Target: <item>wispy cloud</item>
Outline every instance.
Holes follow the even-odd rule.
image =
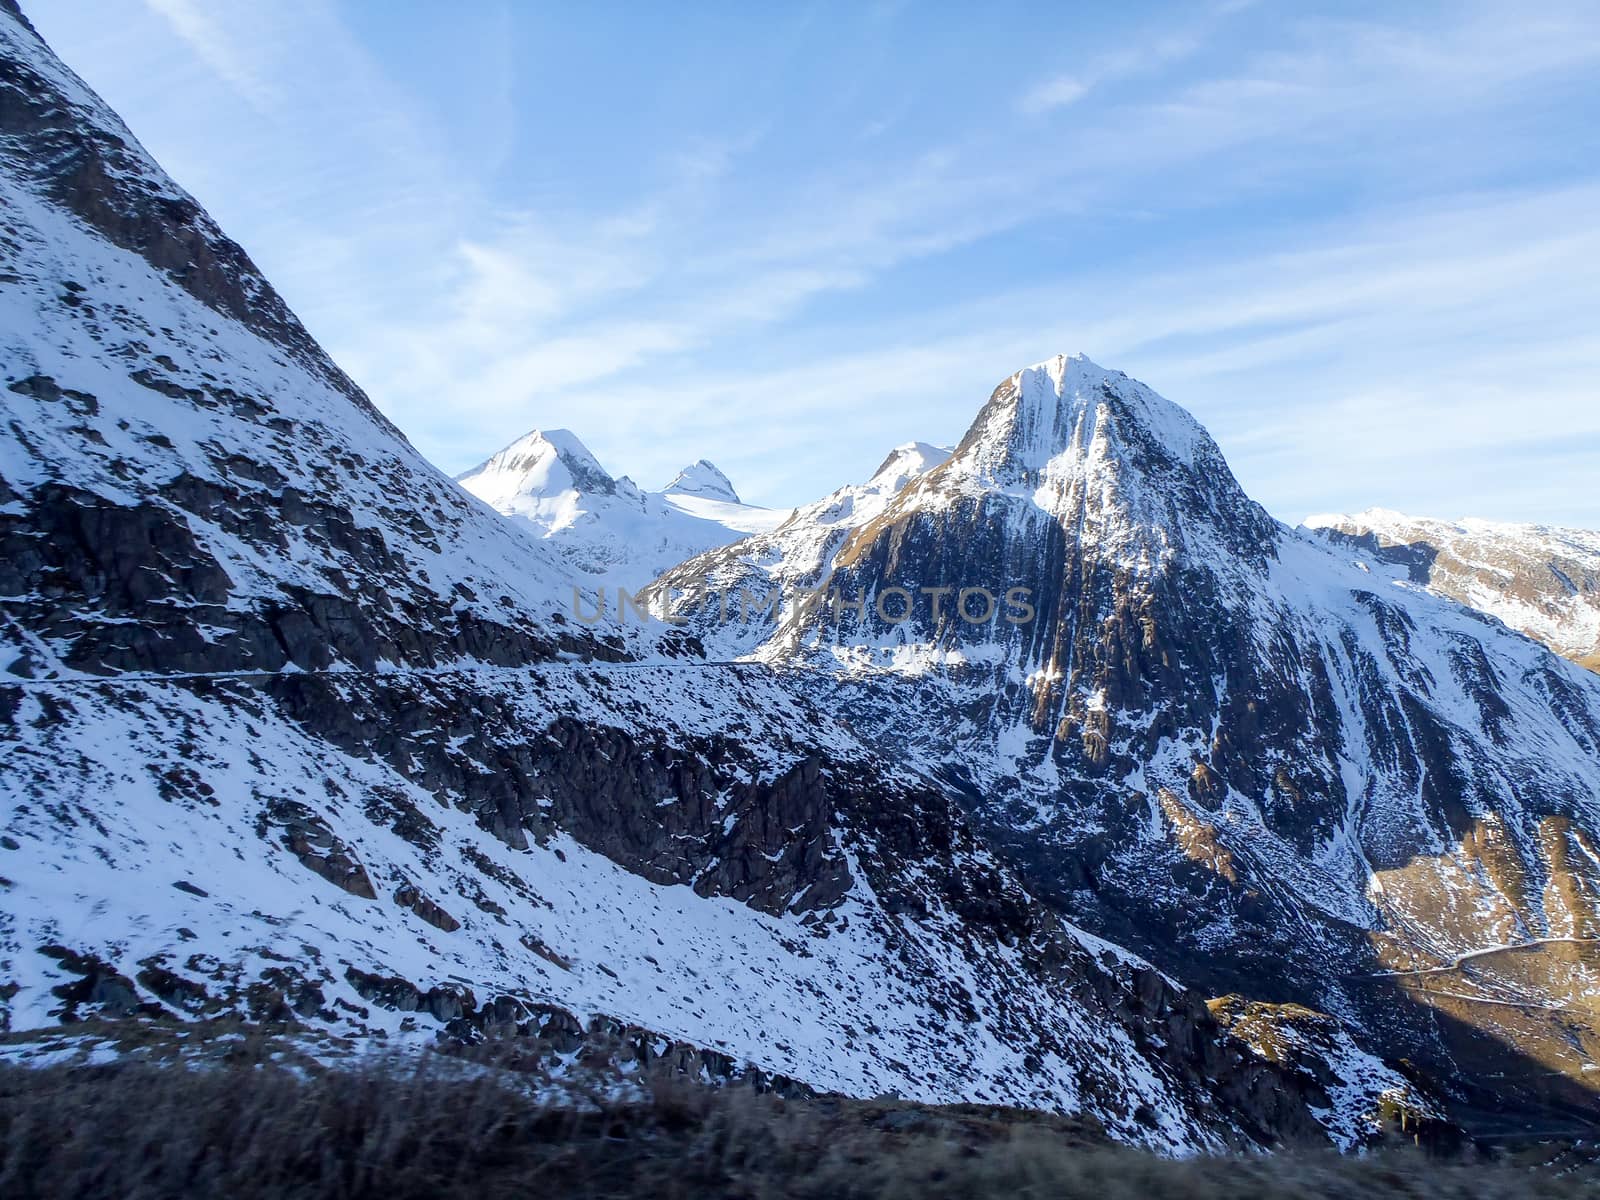
[[[169,23],[174,32],[221,80],[253,106],[262,110],[274,108],[283,103],[284,93],[270,75],[263,71],[260,56],[237,41],[230,31],[229,23],[217,9],[204,7],[195,0],[145,0],[146,4]]]
[[[1163,22],[1163,28],[1134,36],[1133,44],[1099,50],[1088,55],[1070,71],[1046,77],[1024,92],[1016,104],[1019,112],[1034,117],[1074,104],[1099,87],[1120,81],[1161,75],[1168,68],[1196,54],[1213,38],[1220,23],[1245,6],[1218,5],[1203,10],[1186,25],[1173,28]]]
[[[1070,105],[1086,95],[1090,86],[1087,82],[1069,75],[1060,75],[1042,82],[1025,93],[1019,101],[1018,106],[1023,113],[1035,115]]]

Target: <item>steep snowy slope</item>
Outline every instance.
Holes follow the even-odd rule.
[[[1600,532],[1558,527],[1467,519],[1457,522],[1418,518],[1380,508],[1353,514],[1308,516],[1305,525],[1331,540],[1368,551],[1381,561],[1406,568],[1411,581],[1501,619],[1504,623],[1589,668],[1600,671]]]
[[[319,350],[244,256],[0,0],[0,670],[0,1019],[13,1029],[98,1016],[242,1014],[388,1038],[516,1032],[550,1055],[619,1033],[633,1053],[719,1074],[751,1068],[853,1093],[1035,1105],[1096,1114],[1118,1137],[1172,1148],[1371,1132],[1377,1104],[1412,1093],[1394,1071],[1363,1075],[1358,1091],[1287,1073],[1226,1032],[1196,996],[1042,907],[974,834],[948,796],[914,771],[893,768],[762,666],[709,666],[686,657],[693,643],[565,617],[574,575],[533,531],[499,517],[428,466]]]
[[[627,476],[613,479],[572,432],[561,429],[530,433],[456,479],[462,486],[504,515],[524,519],[577,570],[597,580],[584,582],[610,590],[619,586],[634,592],[669,567],[701,552],[777,527],[789,512],[744,505],[724,475],[704,459],[681,471],[661,493],[642,492]]]
[[[1600,681],[1494,622],[1276,523],[1241,491],[1214,442],[1190,416],[1141,385],[1080,358],[1058,358],[1013,375],[996,390],[951,458],[898,491],[874,517],[833,541],[823,523],[779,533],[831,547],[806,578],[829,599],[791,608],[754,656],[797,672],[863,736],[963,788],[974,813],[1033,883],[1074,919],[1209,989],[1299,1002],[1337,1015],[1380,1047],[1453,1081],[1462,1108],[1593,1114],[1600,1009]],[[772,551],[755,538],[678,568],[678,575],[762,568]],[[715,622],[678,600],[692,631],[709,637]]]

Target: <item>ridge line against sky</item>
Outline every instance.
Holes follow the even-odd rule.
[[[890,446],[913,439],[953,444],[1001,377],[1062,351],[1128,372],[1193,412],[1211,429],[1246,488],[1280,517],[1368,508],[1600,527],[1595,465],[1600,456],[1600,127],[1600,7],[1578,4],[1153,6],[1132,17],[1091,6],[998,6],[980,23],[937,5],[811,6],[778,12],[725,6],[399,5],[290,0],[268,5],[192,0],[35,0],[24,8],[46,38],[249,252],[333,355],[436,463],[455,474],[536,426],[573,428],[610,472],[656,488],[686,463],[709,457],[752,502],[789,506],[868,475]]]

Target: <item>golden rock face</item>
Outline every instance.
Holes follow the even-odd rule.
[[[1417,857],[1401,868],[1379,872],[1375,897],[1387,927],[1371,938],[1388,970],[1373,976],[1373,984],[1394,984],[1410,1000],[1435,1012],[1463,1037],[1469,1029],[1515,1051],[1522,1085],[1560,1090],[1563,1081],[1587,1092],[1595,1087],[1593,1064],[1600,1049],[1600,934],[1596,916],[1600,887],[1600,860],[1593,838],[1564,815],[1539,817],[1528,837],[1521,837],[1495,814],[1475,821],[1449,853]]]

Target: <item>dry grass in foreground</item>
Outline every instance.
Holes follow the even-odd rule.
[[[767,1198],[965,1200],[1091,1197],[1095,1200],[1264,1197],[1435,1198],[1592,1197],[1600,1193],[1600,1173],[1592,1168],[1437,1162],[1405,1151],[1359,1159],[1305,1154],[1173,1161],[1105,1143],[1090,1125],[1063,1118],[979,1108],[932,1109],[896,1103],[780,1099],[741,1088],[714,1090],[667,1079],[649,1085],[643,1098],[556,1105],[538,1099],[527,1076],[424,1056],[308,1075],[270,1067],[194,1068],[127,1063],[104,1066],[0,1067],[0,1197],[29,1197],[339,1197],[345,1200],[534,1197]]]

